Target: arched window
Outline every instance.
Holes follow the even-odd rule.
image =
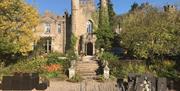
[[[90,21],[88,21],[87,24],[87,33],[93,33],[93,23]]]

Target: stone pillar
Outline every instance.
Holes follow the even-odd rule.
[[[105,79],[109,79],[110,74],[109,70],[110,72],[109,66],[108,68],[108,63],[106,62],[103,72],[104,77]]]
[[[68,69],[69,73],[69,79],[70,79],[75,76],[75,65],[76,61],[74,60],[71,61],[71,67]]]
[[[71,68],[67,69],[69,70],[69,79],[70,79],[75,76],[75,68]]]

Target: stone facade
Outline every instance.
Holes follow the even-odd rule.
[[[66,11],[63,16],[57,16],[47,11],[41,18],[41,22],[40,23],[36,28],[37,31],[36,31],[38,38],[39,36],[39,42],[38,40],[39,44],[38,45],[44,49],[46,53],[53,52],[57,52],[64,53],[66,48],[66,43],[68,42],[67,39],[67,34],[68,34],[70,33],[66,32],[70,30],[70,25],[69,20],[70,22],[70,17]]]
[[[39,44],[44,48],[47,53],[52,51],[56,51],[61,53],[65,53],[70,47],[70,40],[72,35],[74,35],[77,39],[76,44],[74,47],[76,54],[79,55],[83,53],[83,54],[88,55],[94,55],[95,53],[95,45],[96,37],[94,34],[94,26],[96,26],[98,25],[93,18],[93,14],[98,12],[97,11],[94,1],[95,0],[71,0],[71,15],[69,15],[66,11],[63,16],[57,16],[51,13],[47,12],[41,18],[41,22],[36,28],[37,31],[38,29],[37,36],[41,37],[40,38],[39,41],[43,40],[43,42]],[[101,0],[102,4],[101,2],[102,5],[107,6],[106,4],[106,0]]]

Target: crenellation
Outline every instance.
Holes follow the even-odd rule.
[[[177,7],[173,5],[168,5],[164,6],[164,11],[167,12],[171,12],[172,13],[176,11],[177,9]]]
[[[94,3],[94,1],[92,0],[80,0],[80,6],[93,5]]]

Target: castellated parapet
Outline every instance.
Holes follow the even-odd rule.
[[[171,12],[172,13],[176,11],[177,9],[177,7],[173,5],[168,5],[164,6],[164,11],[167,12]]]

